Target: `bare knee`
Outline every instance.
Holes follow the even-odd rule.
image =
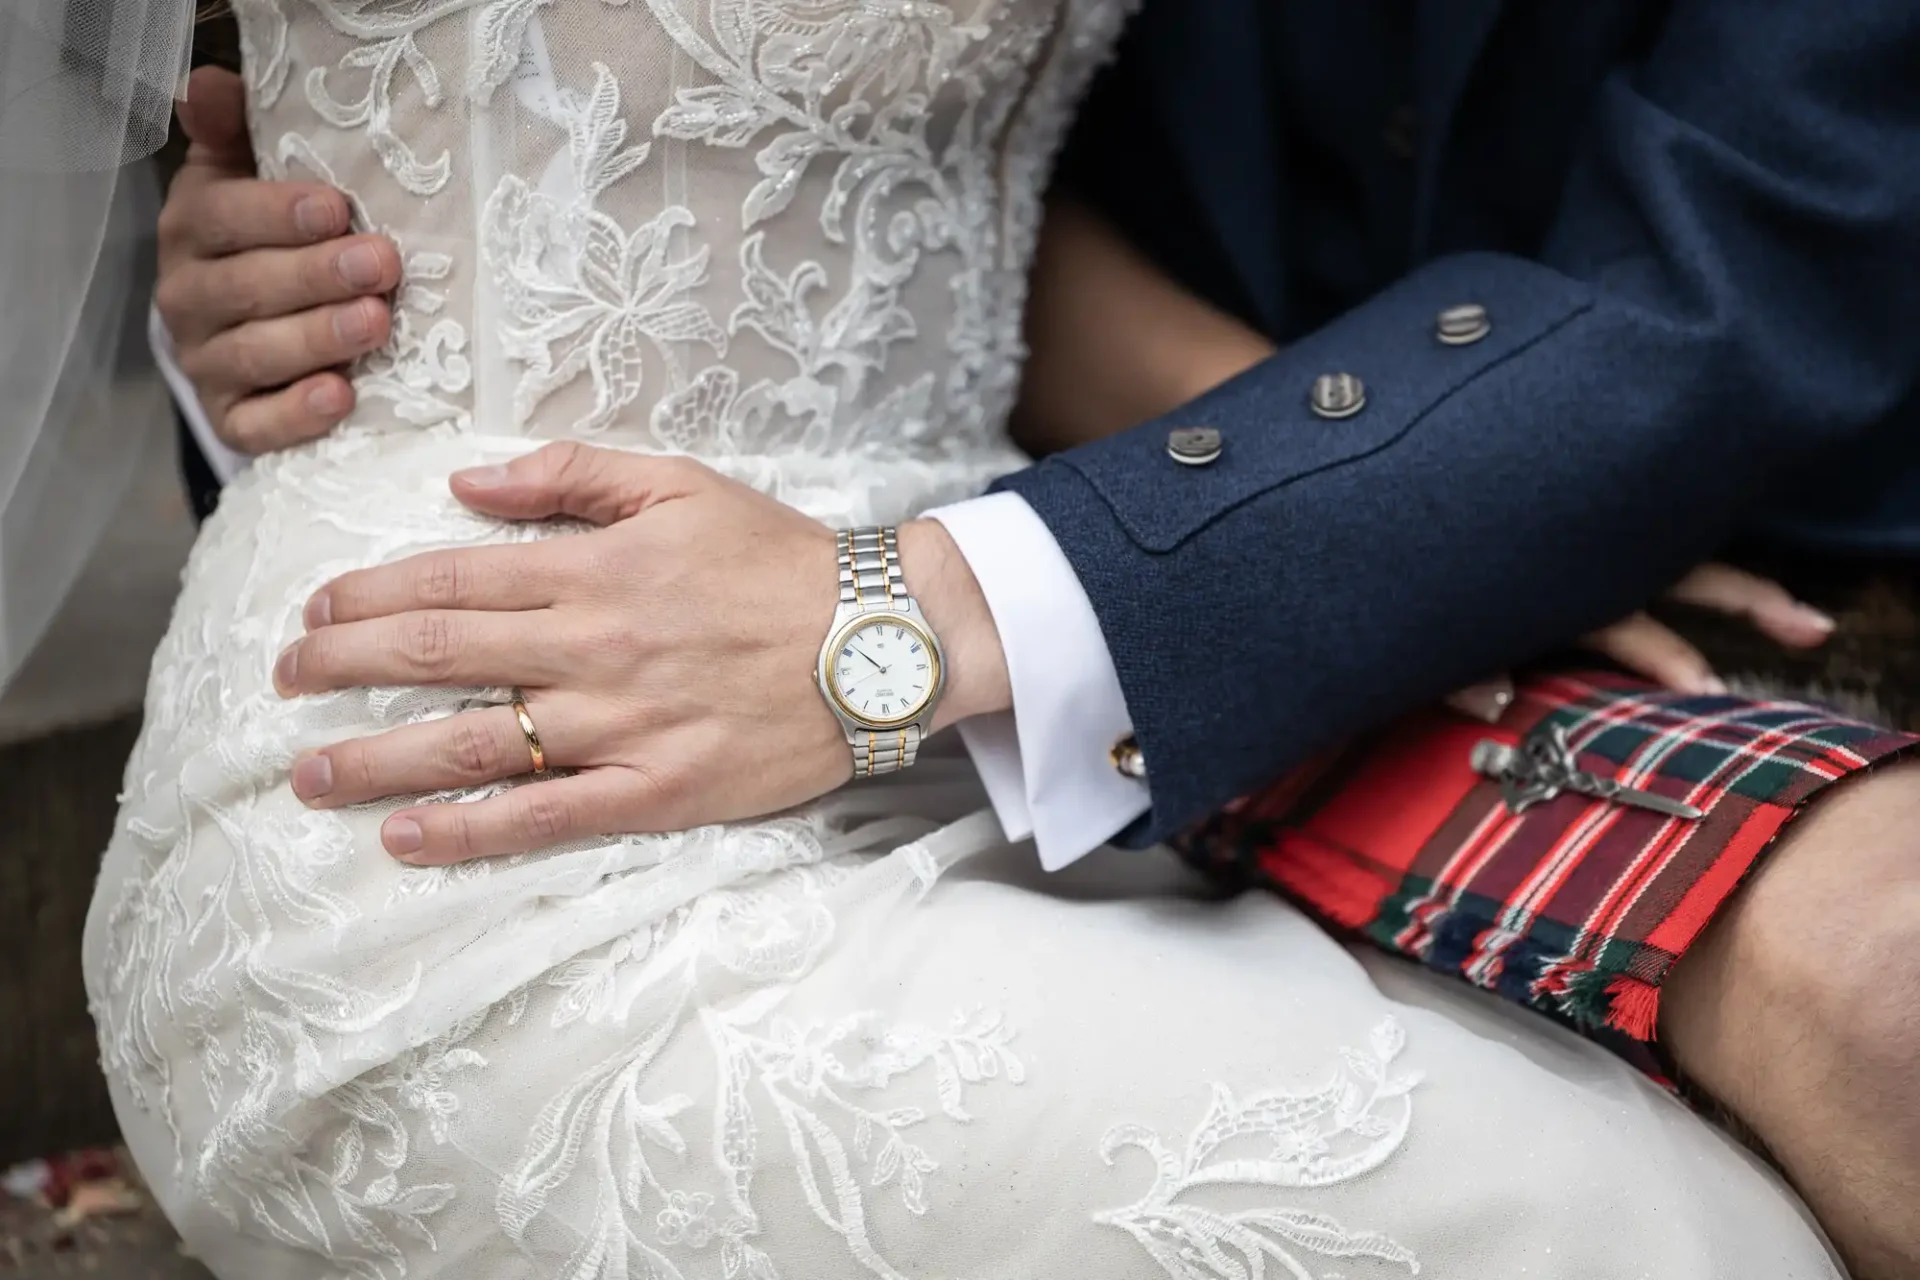
[[[1777,852],[1779,882],[1764,865],[1751,885],[1763,905],[1752,923],[1766,988],[1828,1039],[1838,1074],[1876,1091],[1901,1090],[1912,1102],[1920,1075],[1920,941],[1920,766],[1903,765],[1844,784],[1789,829]]]
[[[1878,1062],[1878,1045],[1911,1035],[1898,1017],[1888,1024],[1888,1008],[1912,1011],[1920,926],[1920,766],[1901,766],[1837,786],[1791,824],[1743,888],[1680,961],[1667,985],[1660,1033],[1683,1066],[1717,1091],[1739,1085],[1719,1059],[1736,1054],[1743,1066],[1758,1069],[1788,1050],[1835,1059],[1842,1049]]]
[[[1862,903],[1849,948],[1826,965],[1818,955],[1802,956],[1785,965],[1807,1016],[1807,1030],[1826,1036],[1834,1073],[1833,1086],[1853,1094],[1864,1116],[1905,1129],[1911,1157],[1920,1164],[1920,1021],[1914,1016],[1920,1002],[1920,898],[1909,885],[1884,897],[1863,886]]]
[[[1745,888],[1703,938],[1703,952],[1713,966],[1710,997],[1733,1010],[1740,1025],[1734,1030],[1761,1081],[1786,1057],[1830,1077],[1828,1085],[1850,1091],[1858,1103],[1904,1100],[1911,1116],[1920,1074],[1920,964],[1920,766],[1902,765],[1842,785],[1794,822]]]
[[[1909,1208],[1920,1196],[1920,995],[1920,767],[1904,765],[1844,784],[1795,821],[1746,886],[1681,962],[1669,981],[1661,1031],[1681,1068],[1743,1120],[1776,1156],[1864,1276],[1911,1275],[1920,1264],[1920,1228]]]

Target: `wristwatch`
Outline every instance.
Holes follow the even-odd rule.
[[[831,709],[843,726],[853,757],[855,777],[868,777],[912,766],[943,690],[944,664],[940,645],[917,604],[907,592],[900,565],[895,527],[843,530],[837,534],[840,598],[828,637],[820,652],[816,677]]]

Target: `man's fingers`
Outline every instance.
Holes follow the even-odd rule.
[[[185,261],[162,278],[155,291],[154,302],[177,345],[187,345],[245,322],[291,315],[328,305],[390,293],[399,283],[403,268],[396,245],[382,236],[351,236],[297,249],[266,248],[224,258]]]
[[[535,771],[530,745],[511,707],[490,707],[337,744],[304,755],[293,765],[291,781],[297,797],[316,808],[335,808],[391,797],[482,785]],[[578,703],[547,704],[535,699],[528,706],[541,740],[546,769],[578,764],[585,758],[583,745],[576,741],[579,716],[587,710]]]
[[[1679,692],[1712,695],[1727,693],[1727,687],[1715,674],[1703,654],[1670,629],[1642,612],[1590,635],[1582,642],[1638,674]]]
[[[351,209],[343,193],[322,183],[244,179],[209,183],[196,197],[194,224],[186,229],[190,242],[203,257],[224,256],[262,248],[295,248],[346,235],[351,231]]]
[[[1789,645],[1810,646],[1825,642],[1835,627],[1830,619],[1798,601],[1779,584],[1722,564],[1708,564],[1694,570],[1668,594],[1673,600],[1749,619],[1764,633]],[[1642,613],[1587,637],[1585,643],[1633,671],[1670,688],[1689,693],[1720,694],[1728,691],[1701,652],[1667,627]]]
[[[276,318],[247,323],[220,333],[179,355],[181,367],[199,388],[225,390],[237,397],[291,383],[314,373],[342,365],[379,347],[389,336],[391,320],[389,307],[378,299],[362,298],[350,302]]]
[[[547,608],[554,600],[554,583],[561,572],[549,543],[532,543],[440,550],[340,576],[315,593],[305,605],[304,618],[309,629],[387,617],[422,610],[491,611],[527,611]]]
[[[614,833],[619,827],[623,801],[631,789],[626,770],[603,768],[517,787],[506,794],[475,802],[432,805],[395,813],[382,824],[382,843],[391,855],[416,865],[440,865],[527,852]]]
[[[544,612],[506,613],[432,610],[318,628],[287,647],[277,659],[272,680],[283,698],[356,687],[433,686],[537,686],[551,683],[562,660],[551,640],[551,624]]]
[[[279,390],[243,397],[231,405],[217,423],[216,433],[230,448],[250,456],[279,451],[322,436],[349,415],[357,399],[349,381],[339,373],[330,371],[309,376]]]
[[[262,180],[214,168],[204,163],[190,163],[182,168],[160,217],[160,234],[164,248],[199,258],[221,257],[263,248],[297,248],[346,235],[352,230],[350,207],[343,193],[320,183]]]
[[[564,514],[604,526],[626,519],[659,502],[684,496],[715,476],[707,468],[684,458],[652,457],[560,441],[503,465],[459,471],[452,478],[451,489],[464,504],[483,513],[513,519],[540,519]]]
[[[1833,619],[1794,598],[1785,588],[1772,581],[1723,564],[1708,564],[1694,570],[1669,594],[1678,601],[1749,619],[1760,631],[1785,644],[1797,647],[1813,647],[1828,640],[1836,627]]]
[[[238,74],[222,68],[202,67],[193,72],[188,81],[186,96],[178,105],[177,112],[183,132],[192,146],[213,157],[241,162],[250,169],[252,164],[251,145],[247,130],[244,82]]]

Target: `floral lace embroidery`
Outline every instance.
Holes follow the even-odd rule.
[[[1098,1213],[1094,1220],[1130,1233],[1173,1280],[1244,1280],[1265,1275],[1270,1264],[1298,1280],[1314,1280],[1300,1253],[1402,1264],[1411,1275],[1421,1270],[1414,1254],[1383,1234],[1350,1231],[1326,1214],[1292,1206],[1219,1212],[1194,1201],[1190,1193],[1212,1186],[1318,1189],[1353,1180],[1379,1168],[1402,1146],[1412,1119],[1411,1093],[1420,1081],[1418,1073],[1395,1073],[1391,1066],[1406,1044],[1399,1022],[1389,1018],[1373,1030],[1366,1050],[1345,1049],[1331,1082],[1308,1094],[1275,1090],[1239,1100],[1223,1085],[1215,1084],[1209,1109],[1180,1152],[1168,1147],[1154,1131],[1133,1124],[1111,1128],[1101,1144],[1101,1156],[1111,1165],[1126,1148],[1138,1149],[1152,1159],[1155,1177],[1149,1190],[1130,1207]]]
[[[577,197],[564,203],[535,190],[516,174],[505,177],[489,201],[483,219],[483,246],[509,316],[502,335],[509,355],[529,366],[513,397],[516,420],[526,424],[549,394],[586,372],[595,388],[595,406],[570,429],[583,434],[604,428],[641,393],[646,348],[664,362],[674,383],[682,382],[674,344],[697,341],[723,353],[726,339],[704,306],[687,296],[706,280],[707,249],[669,260],[674,232],[694,226],[693,213],[673,205],[630,233],[595,207],[598,196],[646,162],[649,146],[625,147],[627,125],[618,116],[621,94],[609,69],[596,62],[594,88],[584,103],[572,104],[568,145]]]
[[[837,925],[824,892],[877,850],[906,846],[902,877],[924,893],[941,869],[912,828],[877,838],[824,810],[779,823],[605,842],[554,860],[510,859],[368,883],[348,821],[284,804],[285,769],[305,742],[449,715],[497,696],[486,691],[377,691],[282,703],[263,682],[306,594],[339,571],[435,547],[536,536],[464,513],[419,475],[392,474],[394,435],[416,427],[425,442],[476,432],[475,378],[509,377],[515,429],[700,454],[820,513],[868,515],[862,482],[910,505],[960,497],[1014,459],[1001,431],[1019,370],[1021,301],[1045,174],[1078,93],[1117,33],[1129,0],[237,0],[262,174],[313,177],[347,191],[357,228],[391,234],[406,265],[388,344],[354,368],[361,407],[349,429],[310,449],[261,462],[226,498],[249,517],[216,517],[196,549],[173,627],[156,656],[145,730],[128,767],[127,813],[89,977],[107,1067],[135,1104],[172,1128],[183,1194],[247,1232],[317,1254],[346,1275],[399,1279],[444,1235],[452,1211],[489,1212],[512,1239],[564,1231],[553,1206],[590,1207],[567,1277],[780,1276],[755,1200],[775,1171],[865,1272],[899,1276],[868,1230],[875,1212],[927,1214],[941,1175],[934,1135],[970,1121],[975,1092],[1025,1079],[1010,1031],[993,1011],[967,1010],[940,1027],[866,1010],[815,1021],[782,1014],[783,996],[828,953]],[[432,963],[340,965],[391,919],[533,875],[547,891],[490,928],[507,939],[568,913],[597,938],[485,1004],[431,1023]],[[581,1072],[527,1127],[524,1148],[491,1207],[471,1205],[440,1164],[501,1069],[500,1036],[570,1037],[619,1034],[623,1050]],[[671,42],[675,77],[636,118],[606,62],[564,61],[547,111],[517,121],[532,151],[505,172],[463,146],[486,129],[540,23],[573,9]],[[719,219],[657,194],[666,151],[748,161],[733,208]],[[710,1119],[683,1096],[649,1094],[658,1055],[691,1042],[713,1059]],[[700,1119],[712,1129],[710,1162],[686,1138]],[[476,336],[512,367],[482,366]]]
[[[424,105],[430,109],[441,106],[443,90],[439,71],[416,43],[419,33],[445,17],[473,7],[472,0],[308,0],[333,29],[357,42],[332,68],[312,67],[306,77],[307,99],[312,109],[328,124],[343,130],[362,130],[392,178],[409,194],[429,197],[443,188],[451,175],[451,157],[447,152],[423,163],[394,125],[394,81],[403,68],[410,76]],[[366,75],[364,93],[345,102],[333,93],[330,70],[343,79],[362,71]]]
[[[843,1238],[852,1258],[876,1277],[905,1280],[878,1252],[868,1234],[869,1193],[894,1189],[904,1209],[917,1216],[928,1212],[927,1185],[940,1165],[913,1136],[931,1117],[923,1106],[882,1097],[897,1081],[930,1074],[939,1113],[952,1122],[967,1123],[966,1087],[999,1078],[1018,1085],[1026,1072],[997,1013],[958,1011],[944,1031],[882,1020],[871,1012],[802,1024],[771,1014],[784,993],[770,989],[729,1008],[700,1010],[718,1068],[712,1144],[726,1181],[720,1194],[672,1186],[648,1158],[648,1149],[684,1158],[690,1148],[676,1121],[695,1104],[683,1095],[642,1103],[637,1092],[666,1041],[664,1031],[645,1036],[636,1051],[581,1079],[541,1113],[521,1163],[508,1174],[499,1195],[499,1218],[510,1238],[520,1241],[558,1187],[582,1175],[599,1186],[594,1222],[565,1268],[566,1280],[601,1280],[637,1267],[676,1277],[682,1273],[660,1249],[677,1245],[697,1254],[717,1244],[724,1275],[780,1280],[778,1264],[757,1243],[762,1229],[753,1194],[766,1143],[784,1140],[806,1204],[820,1223]],[[763,1131],[751,1098],[768,1101],[780,1125],[771,1135]],[[653,1241],[635,1232],[633,1216],[655,1203]]]
[[[603,193],[648,161],[647,145],[626,148],[618,85],[604,66],[567,125],[575,195],[563,202],[508,174],[488,201],[483,242],[506,302],[509,352],[528,367],[513,399],[516,418],[525,423],[552,391],[585,374],[594,386],[594,406],[572,429],[601,430],[640,395],[644,357],[652,353],[672,389],[650,416],[654,439],[672,449],[820,448],[838,419],[841,442],[941,440],[951,449],[1005,416],[1018,353],[1019,275],[1032,246],[1029,232],[1008,256],[992,211],[1001,204],[1002,180],[979,162],[979,138],[1003,130],[1019,94],[985,90],[1020,83],[1045,41],[1047,23],[960,21],[947,4],[856,4],[826,18],[806,18],[802,6],[715,7],[710,40],[666,0],[649,3],[677,45],[720,83],[676,90],[676,102],[654,121],[655,136],[733,149],[755,144],[760,180],[743,198],[741,228],[751,231],[787,211],[813,165],[833,166],[819,218],[828,243],[851,248],[849,286],[821,315],[809,297],[828,287],[829,270],[813,259],[780,273],[767,266],[763,234],[748,235],[739,251],[745,301],[731,312],[725,332],[690,295],[706,280],[707,249],[669,261],[672,233],[696,228],[692,212],[674,204],[629,233],[597,206]],[[934,251],[958,255],[949,346],[955,358],[943,389],[931,374],[900,386],[848,422],[843,407],[860,404],[867,381],[886,367],[889,347],[918,336],[901,291]],[[749,331],[791,362],[793,377],[745,383],[735,368],[714,365],[688,380],[674,353],[678,344],[698,342],[724,357],[729,341]],[[930,110],[943,92],[960,96],[959,114],[943,147],[928,140]]]

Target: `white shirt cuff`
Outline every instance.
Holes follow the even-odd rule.
[[[1090,600],[1047,526],[1019,495],[996,493],[926,513],[946,527],[981,586],[1004,648],[1012,695],[1013,713],[972,718],[957,725],[1009,839],[1033,838],[1043,867],[1056,871],[1092,851],[1149,809],[1149,792],[1143,781],[1122,776],[1108,756],[1115,742],[1133,731],[1117,673]]]
[[[231,481],[247,464],[247,458],[225,446],[215,434],[192,385],[180,368],[172,339],[157,309],[150,306],[148,326],[148,340],[156,364],[191,433],[217,478],[224,484]]]

